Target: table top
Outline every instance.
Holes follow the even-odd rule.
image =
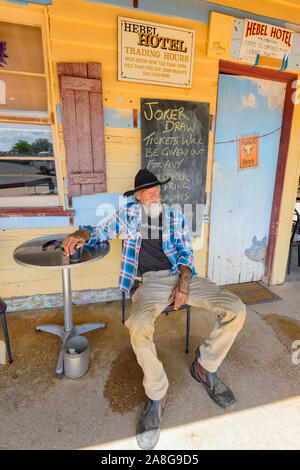
[[[56,269],[73,268],[77,266],[99,260],[108,254],[110,247],[108,242],[97,243],[96,245],[90,247],[84,246],[81,250],[81,259],[76,262],[71,261],[68,255],[66,255],[64,251],[59,248],[55,249],[54,245],[49,245],[45,251],[43,251],[42,247],[47,241],[56,240],[61,243],[68,234],[59,234],[36,238],[28,241],[18,246],[14,251],[14,259],[19,265],[28,266],[36,268],[49,269]]]

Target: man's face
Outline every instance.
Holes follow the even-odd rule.
[[[158,184],[157,186],[147,189],[143,189],[141,190],[136,193],[136,199],[139,200],[141,204],[149,207],[150,206],[154,204],[158,204],[160,201],[160,187]]]

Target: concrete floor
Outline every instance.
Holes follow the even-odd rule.
[[[292,343],[300,338],[300,282],[297,278],[300,268],[296,268],[296,280],[291,273],[289,282],[271,288],[282,300],[249,306],[245,324],[218,372],[219,377],[232,388],[238,401],[231,410],[223,410],[213,403],[204,390],[190,375],[189,369],[194,357],[194,351],[213,325],[214,319],[208,311],[192,308],[190,353],[185,355],[185,311],[160,316],[156,323],[155,341],[158,354],[164,364],[170,383],[167,406],[163,417],[161,436],[156,449],[188,450],[215,449],[300,449],[300,353],[298,361]],[[106,321],[108,328],[84,334],[90,341],[90,365],[87,374],[79,379],[55,378],[55,368],[61,339],[44,332],[35,332],[35,325],[46,323],[64,324],[62,308],[35,310],[7,314],[14,364],[0,364],[0,449],[138,449],[135,437],[136,423],[145,399],[141,371],[132,352],[126,327],[121,324],[121,301],[73,306],[74,324],[90,321]],[[0,340],[4,339],[0,327]]]

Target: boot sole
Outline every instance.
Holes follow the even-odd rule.
[[[153,440],[149,439],[149,442],[145,442],[144,439],[147,441],[147,439],[145,436],[147,433],[147,431],[141,434],[137,434],[136,438],[137,438],[138,445],[139,445],[141,449],[146,450],[153,450],[156,445],[159,439],[160,435],[160,428],[157,428],[157,436],[156,434]]]

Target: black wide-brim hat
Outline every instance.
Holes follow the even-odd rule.
[[[133,190],[126,191],[123,195],[123,197],[127,197],[132,196],[135,192],[140,190],[143,189],[148,189],[158,185],[163,185],[167,183],[171,180],[171,177],[164,181],[159,181],[155,175],[147,169],[140,169],[135,178],[135,182],[134,186],[135,186]]]

